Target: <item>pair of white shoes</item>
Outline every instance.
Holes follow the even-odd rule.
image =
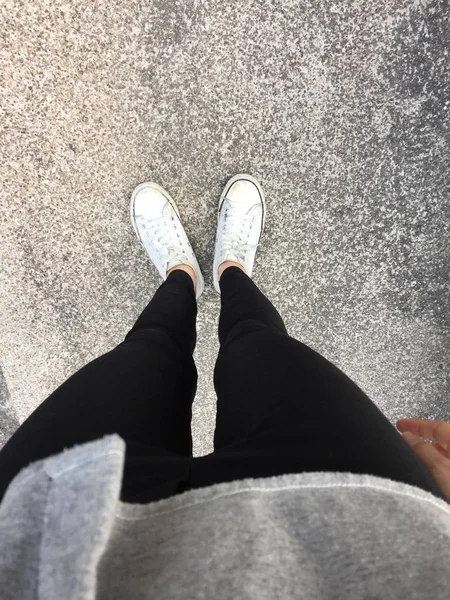
[[[179,212],[173,198],[160,186],[151,182],[145,182],[136,187],[132,195],[130,208],[132,223],[137,235],[164,280],[167,276],[167,272],[174,267],[182,264],[190,266],[194,270],[196,278],[196,297],[199,298],[204,289],[204,279],[194,252],[181,222]],[[265,201],[263,191],[257,180],[250,175],[240,174],[230,179],[226,185],[219,202],[217,231],[213,271],[214,288],[219,292],[218,268],[224,261],[233,261],[243,266],[247,275],[251,276],[257,248],[264,225],[265,217]]]

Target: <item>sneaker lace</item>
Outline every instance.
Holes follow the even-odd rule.
[[[227,255],[235,257],[238,262],[245,262],[246,257],[246,253],[250,250],[254,249],[254,245],[249,243],[250,234],[254,227],[256,215],[253,213],[245,214],[231,207],[226,207],[222,224],[222,249]]]
[[[183,263],[190,264],[190,259],[189,259],[185,241],[177,230],[175,217],[163,215],[159,218],[151,221],[143,221],[142,225],[152,242],[157,249],[163,261],[168,265],[175,260]],[[189,241],[186,245],[190,246]]]

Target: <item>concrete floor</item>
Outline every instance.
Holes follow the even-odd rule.
[[[0,295],[2,359],[0,422],[3,441],[66,376],[120,341],[160,282],[128,222],[129,195],[136,184],[150,178],[167,187],[177,201],[209,286],[199,305],[197,361],[200,373],[193,425],[196,454],[210,451],[214,424],[215,400],[212,384],[219,301],[210,284],[216,207],[222,186],[236,172],[248,171],[261,179],[269,202],[267,223],[254,278],[279,309],[291,333],[323,354],[350,375],[390,417],[415,416],[449,419],[450,386],[450,303],[449,299],[450,211],[450,101],[449,14],[447,1],[223,0],[5,1],[0,9],[1,182],[1,291]]]

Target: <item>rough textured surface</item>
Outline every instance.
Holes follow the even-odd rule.
[[[1,9],[0,92],[2,256],[0,307],[3,371],[11,399],[2,418],[2,434],[7,436],[14,413],[21,421],[74,370],[120,341],[160,281],[135,237],[128,220],[128,199],[135,184],[152,178],[168,188],[177,202],[210,284],[216,205],[224,182],[236,172],[248,171],[261,179],[268,199],[267,226],[254,277],[282,313],[291,332],[344,369],[392,419],[414,415],[448,419],[450,390],[449,223],[450,96],[449,17],[447,2],[394,0],[351,1],[279,0],[233,2],[226,0],[132,1],[38,0],[34,2],[5,0]],[[212,384],[218,300],[210,285],[200,304],[197,358],[200,375],[193,425],[196,453],[211,449],[215,402]]]
[[[2,447],[19,425],[19,421],[17,418],[14,408],[11,403],[9,392],[3,372],[0,366],[0,447]]]

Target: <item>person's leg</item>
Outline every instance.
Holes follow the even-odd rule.
[[[192,354],[195,344],[196,299],[203,292],[203,276],[180,219],[178,209],[169,194],[157,184],[148,182],[138,185],[132,195],[130,208],[132,224],[139,239],[165,282],[159,289],[122,344],[89,364],[72,376],[49,397],[27,420],[11,438],[0,453],[0,496],[15,475],[30,462],[47,457],[73,445],[93,440],[110,433],[118,433],[126,442],[126,452],[122,496],[125,500],[144,501],[169,495],[179,490],[188,475],[192,448],[190,429],[191,411],[197,376]]]
[[[400,436],[377,408],[353,382],[328,361],[303,344],[289,337],[279,314],[250,279],[257,249],[265,221],[266,204],[261,186],[252,176],[242,174],[231,178],[226,185],[220,199],[213,273],[215,289],[221,292],[222,307],[219,325],[220,351],[215,370],[215,386],[218,397],[215,439],[215,451],[210,455],[196,460],[190,484],[197,486],[247,477],[259,477],[306,471],[345,471],[374,474],[411,483],[440,495],[439,491],[429,475]]]
[[[440,495],[439,490],[423,466],[383,414],[355,384],[337,368],[313,350],[289,336],[278,313],[249,277],[238,268],[225,269],[220,281],[222,307],[219,325],[220,351],[215,371],[215,385],[218,398],[214,457],[211,461],[210,477],[214,479],[214,471],[221,474],[220,481],[242,477],[254,477],[306,471],[343,471],[376,475],[411,484]]]
[[[91,362],[73,375],[46,399],[20,427],[0,452],[0,490],[4,490],[14,476],[29,463],[50,456],[76,444],[91,441],[111,433],[118,433],[127,443],[126,481],[128,463],[130,472],[137,473],[137,464],[149,456],[176,457],[176,455],[190,456],[192,447],[190,430],[191,406],[195,391],[197,374],[192,355],[195,344],[196,299],[192,279],[187,273],[177,270],[172,272],[156,293],[122,343],[111,351]]]

